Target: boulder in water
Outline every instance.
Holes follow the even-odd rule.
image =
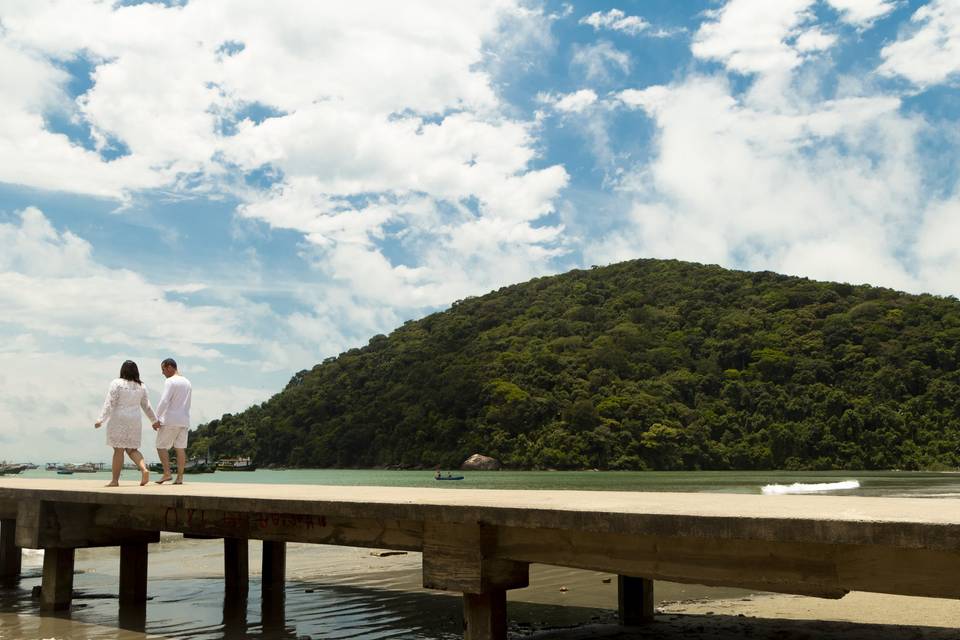
[[[476,453],[469,457],[461,466],[461,470],[499,470],[501,467],[501,462],[493,458]]]

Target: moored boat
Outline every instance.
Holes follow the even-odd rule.
[[[241,457],[235,458],[223,458],[218,461],[215,468],[219,471],[255,471],[256,467],[251,458]]]
[[[200,460],[189,460],[185,466],[184,473],[189,474],[212,473],[216,472],[216,468],[214,464]]]
[[[22,464],[18,464],[0,463],[0,475],[8,475],[19,474],[29,466]]]
[[[212,463],[196,459],[190,460],[185,464],[184,474],[214,473],[217,467]],[[148,465],[151,472],[162,473],[162,466],[159,462]],[[175,460],[171,460],[171,473],[177,473],[177,464]]]

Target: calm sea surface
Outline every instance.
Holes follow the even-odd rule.
[[[0,587],[0,640],[20,638],[95,638],[107,640],[130,640],[136,638],[370,638],[454,639],[462,637],[460,599],[419,589],[419,554],[378,557],[366,550],[308,545],[288,545],[287,605],[281,614],[264,608],[259,599],[259,546],[251,543],[251,594],[246,602],[224,602],[222,579],[222,543],[187,539],[165,534],[160,544],[151,546],[149,600],[145,620],[119,616],[117,601],[118,554],[116,548],[78,551],[75,606],[68,615],[41,615],[30,590],[40,582],[41,553],[25,551],[23,579]],[[829,494],[937,498],[960,497],[960,473],[855,472],[464,472],[464,481],[436,482],[430,471],[343,470],[260,470],[253,472],[224,472],[187,476],[187,482],[229,482],[460,488],[760,493],[764,485],[812,484],[856,480],[860,487]],[[509,610],[513,633],[522,635],[532,629],[579,624],[599,619],[608,620],[616,603],[615,581],[603,574],[548,567],[533,567],[530,588],[512,592]],[[661,600],[726,597],[747,592],[657,583],[657,597]],[[107,480],[108,473],[63,475],[35,469],[21,474],[19,478]],[[127,470],[120,481],[134,483],[139,474]]]
[[[797,472],[779,471],[735,472],[644,472],[544,471],[455,472],[466,477],[461,481],[435,482],[432,471],[350,470],[259,470],[252,472],[222,472],[187,476],[187,482],[225,482],[283,484],[309,484],[355,486],[431,487],[474,489],[515,489],[696,492],[758,493],[768,484],[822,483],[856,480],[861,484],[858,489],[830,492],[831,495],[893,496],[898,497],[960,497],[960,472],[902,472],[880,471]],[[108,473],[63,475],[38,469],[24,472],[16,477],[70,480],[108,478]],[[138,481],[138,472],[124,471],[122,481]]]

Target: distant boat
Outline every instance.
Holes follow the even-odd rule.
[[[19,474],[24,470],[28,468],[28,466],[23,464],[16,464],[0,463],[0,475],[8,475]]]
[[[213,473],[216,471],[216,465],[200,460],[188,460],[185,466],[184,473],[188,474]],[[158,463],[150,465],[150,470],[157,472],[162,472],[162,465]],[[171,461],[171,470],[176,473],[178,466],[175,461]]]
[[[445,476],[435,476],[435,480],[442,481],[447,481],[464,480],[464,476],[456,476],[449,475]]]
[[[253,463],[251,458],[238,457],[236,458],[223,458],[218,461],[216,465],[216,470],[221,471],[255,471],[256,467]]]
[[[187,462],[185,466],[184,473],[188,474],[209,473],[213,473],[217,470],[213,464],[200,460],[193,459]],[[157,473],[162,473],[162,463],[153,463],[148,466],[150,470]],[[177,472],[177,464],[175,460],[171,460],[171,472]]]
[[[76,473],[95,473],[100,470],[100,465],[96,463],[85,463],[77,465],[70,463],[56,466],[57,473],[59,474],[66,475]]]
[[[205,461],[199,460],[189,460],[185,466],[184,473],[189,474],[212,473],[216,472],[216,466]]]
[[[53,463],[47,462],[45,468],[48,471],[57,471],[60,465],[57,463]]]

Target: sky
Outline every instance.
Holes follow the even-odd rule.
[[[197,424],[265,400],[282,388],[293,374],[459,300],[535,277],[638,258],[670,258],[951,296],[960,294],[960,12],[959,0],[648,0],[580,3],[500,0],[376,2],[0,0],[0,459],[43,461],[107,460],[104,433],[92,429],[107,388],[126,358],[138,362],[155,404],[163,386],[158,362],[173,356],[194,386],[193,422]],[[144,430],[144,452],[155,460],[152,431]]]

